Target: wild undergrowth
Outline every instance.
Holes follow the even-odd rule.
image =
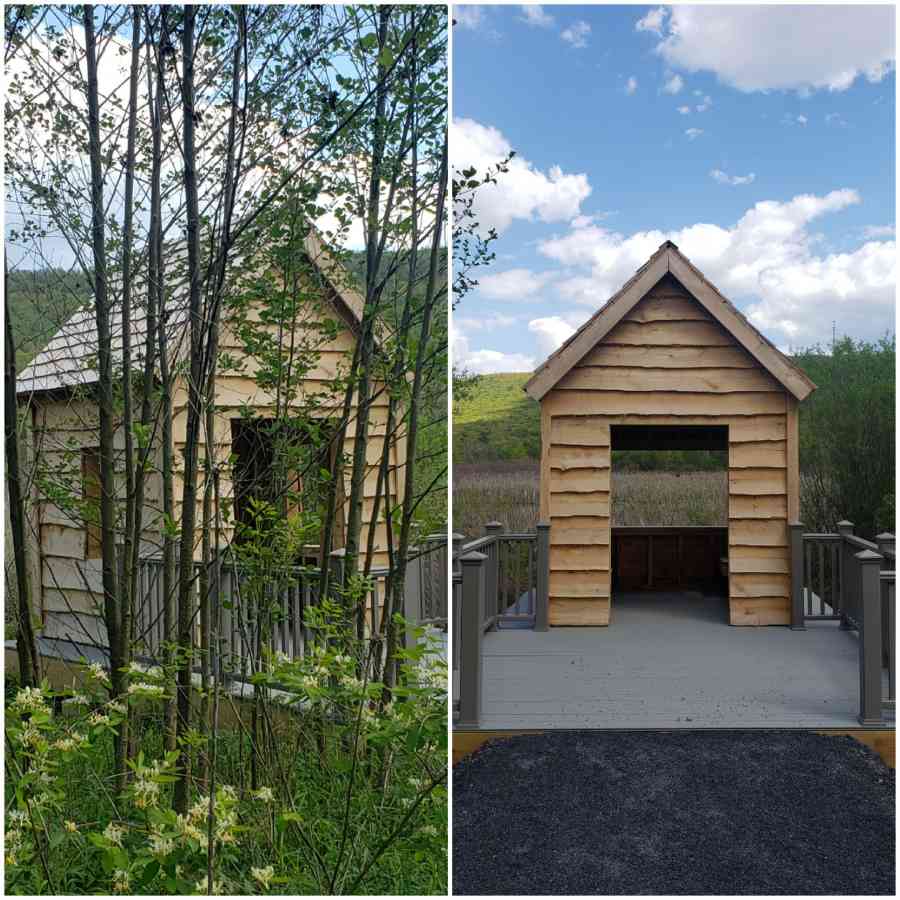
[[[326,607],[321,611],[312,652],[297,660],[273,654],[253,680],[258,720],[251,730],[248,704],[221,690],[206,778],[195,778],[191,805],[184,814],[175,813],[172,803],[178,752],[166,749],[161,704],[169,679],[162,669],[135,666],[127,702],[108,699],[108,675],[99,665],[83,666],[77,684],[66,690],[6,687],[6,892],[10,894],[326,894],[331,893],[446,894],[446,666],[424,633],[414,649],[402,654],[403,675],[386,703],[384,685],[361,678],[360,654],[372,651],[367,645],[346,646],[346,628],[331,626],[340,610]],[[130,707],[134,741],[125,789],[117,794],[112,731]]]
[[[614,466],[612,475],[611,508],[613,526],[727,525],[727,475],[725,471],[668,472],[658,471],[618,471]],[[539,466],[536,461],[475,464],[454,467],[453,510],[454,530],[471,539],[481,535],[486,522],[499,521],[511,532],[533,532],[540,515],[539,488]]]

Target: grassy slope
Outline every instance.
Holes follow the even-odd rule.
[[[523,387],[531,373],[504,373],[481,376],[466,398],[458,402],[454,411],[454,462],[463,464],[536,460],[540,458],[540,405],[524,393]],[[615,453],[615,460],[624,468],[648,470],[659,469],[678,471],[712,470],[723,468],[723,455],[701,451],[673,451],[653,453],[634,451]]]
[[[8,305],[14,336],[17,370],[21,369],[38,351],[44,347],[75,310],[88,299],[89,292],[87,282],[83,275],[59,270],[47,270],[10,272],[7,281]]]
[[[524,394],[523,387],[531,373],[506,373],[481,376],[468,399],[459,402],[453,412],[454,462],[467,463],[501,460],[538,459],[540,452],[540,413],[538,403]]]

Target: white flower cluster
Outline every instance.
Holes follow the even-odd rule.
[[[271,788],[266,786],[262,786],[257,791],[252,794],[253,797],[265,803],[272,803],[275,799],[274,794]]]
[[[159,699],[163,698],[165,693],[164,688],[160,685],[155,685],[144,682],[134,682],[128,685],[127,693],[130,695],[148,699]]]
[[[166,838],[160,834],[154,831],[149,835],[149,842],[151,855],[160,857],[164,857],[171,853],[175,847],[174,839]]]
[[[114,823],[110,822],[103,831],[103,836],[111,843],[121,847],[126,832],[125,828]]]
[[[96,662],[87,665],[87,673],[89,677],[104,685],[108,685],[110,680],[108,674],[100,663]]]
[[[251,867],[251,876],[265,889],[267,889],[274,875],[274,869],[272,865],[261,868],[255,867]]]
[[[213,880],[213,884],[211,893],[209,889],[208,876],[205,876],[197,882],[195,886],[195,893],[205,895],[210,893],[217,895],[224,894],[224,883],[221,881]]]
[[[69,697],[63,700],[63,706],[72,705],[72,706],[81,705],[86,706],[90,705],[90,701],[88,697],[83,694],[75,692],[71,697]]]
[[[46,709],[46,699],[41,689],[36,687],[27,687],[27,686],[19,689],[12,704],[12,708],[21,713],[28,712],[37,712]]]
[[[236,828],[238,824],[238,817],[236,807],[236,792],[232,786],[226,785],[218,790],[213,806],[215,818],[213,839],[215,843],[227,844],[236,842]],[[187,815],[178,815],[176,821],[178,830],[181,835],[196,842],[205,851],[209,845],[207,821],[211,799],[207,796],[201,796],[188,811]]]
[[[130,875],[127,870],[117,869],[113,873],[113,892],[123,894],[129,892],[130,884]]]
[[[5,832],[4,841],[5,859],[6,865],[11,866],[16,865],[23,846],[24,836],[22,831],[18,828],[11,828]]]

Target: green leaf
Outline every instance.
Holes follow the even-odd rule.
[[[138,887],[143,888],[148,886],[160,871],[160,863],[156,860],[152,860],[145,867],[138,881]]]
[[[379,65],[386,69],[388,69],[392,66],[394,59],[393,53],[388,46],[384,46],[378,56],[378,61]]]

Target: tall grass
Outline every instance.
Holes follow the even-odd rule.
[[[725,471],[701,472],[618,471],[614,469],[612,475],[612,524],[616,526],[635,525],[727,525],[727,475]],[[454,530],[470,538],[482,534],[485,522],[499,521],[510,531],[532,531],[539,519],[539,465],[533,461],[488,463],[477,465],[458,464],[454,469],[453,518]]]

